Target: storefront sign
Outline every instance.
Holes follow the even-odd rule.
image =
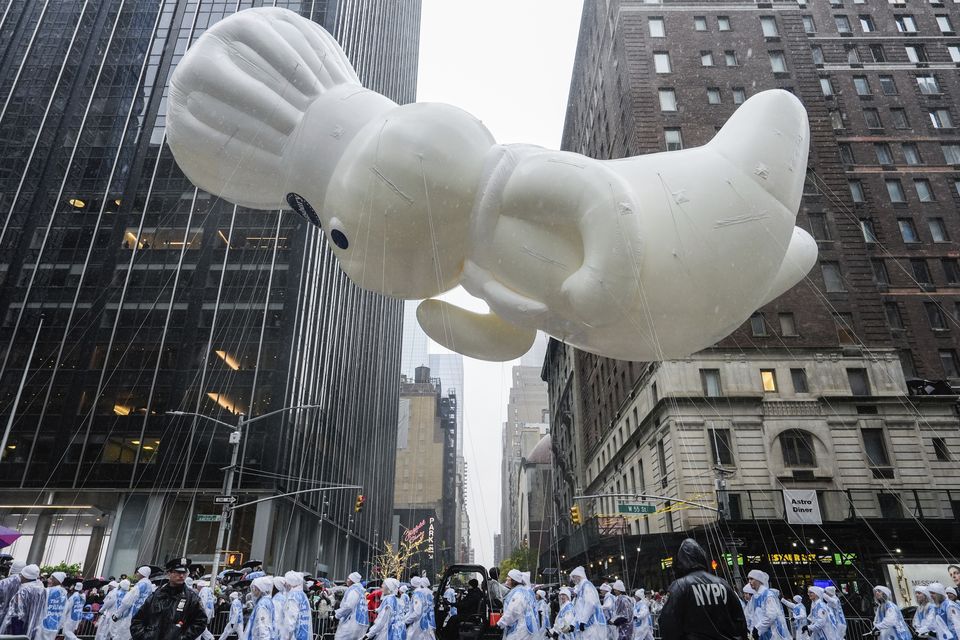
[[[783,497],[787,522],[791,524],[809,524],[822,525],[822,519],[816,490],[793,490],[783,489]]]
[[[938,564],[889,564],[885,566],[894,597],[900,607],[916,605],[914,587],[927,585],[933,582],[939,582],[944,585],[960,588],[960,571],[954,565]]]
[[[414,546],[425,538],[424,528],[426,524],[426,519],[420,521],[417,525],[404,532],[404,541]]]

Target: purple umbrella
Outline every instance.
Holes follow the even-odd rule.
[[[0,527],[0,548],[12,545],[22,534],[16,530],[1,526]]]

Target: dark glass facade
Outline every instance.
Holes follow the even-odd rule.
[[[365,84],[402,103],[415,99],[420,1],[402,0],[384,8],[371,1],[240,2],[216,0],[11,0],[0,14],[0,420],[11,427],[0,476],[4,504],[60,503],[100,516],[101,540],[92,535],[86,554],[105,570],[128,573],[134,560],[155,560],[184,551],[202,559],[212,553],[217,524],[195,517],[220,511],[211,504],[230,458],[227,430],[206,419],[167,415],[169,411],[193,412],[235,425],[239,413],[254,417],[289,406],[320,405],[318,409],[281,413],[245,427],[236,486],[242,501],[334,484],[360,485],[364,488],[310,493],[239,510],[227,548],[262,557],[271,569],[296,567],[338,574],[366,563],[389,527],[392,506],[402,303],[360,290],[344,277],[319,232],[288,212],[247,210],[195,189],[179,170],[164,140],[167,82],[178,60],[207,27],[235,11],[264,4],[287,7],[323,25],[340,40]],[[4,524],[32,530],[31,559],[40,559],[50,515],[20,507],[0,509]],[[364,511],[354,513],[356,493],[368,495]]]

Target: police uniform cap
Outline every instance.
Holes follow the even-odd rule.
[[[167,562],[165,566],[166,571],[188,572],[192,563],[190,559],[186,558],[176,558]]]

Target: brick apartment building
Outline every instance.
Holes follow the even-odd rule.
[[[781,585],[792,590],[826,575],[852,594],[866,585],[863,576],[884,583],[887,564],[932,562],[960,550],[954,518],[960,515],[960,436],[955,405],[959,379],[960,277],[956,239],[960,238],[960,134],[957,130],[960,50],[960,6],[955,2],[844,0],[798,2],[589,0],[585,2],[562,148],[605,160],[706,144],[742,101],[764,89],[783,88],[798,96],[808,111],[811,130],[809,169],[798,223],[818,240],[820,261],[804,282],[762,309],[732,335],[710,349],[678,362],[640,363],[599,358],[551,340],[542,373],[550,388],[557,507],[566,514],[576,495],[625,492],[663,495],[715,506],[723,514],[661,502],[658,514],[626,521],[604,518],[618,509],[613,497],[580,502],[589,519],[583,533],[560,521],[556,554],[564,567],[588,560],[635,581],[663,582],[679,537],[691,533],[711,543],[713,554],[733,553],[782,577]],[[784,522],[781,489],[817,489],[824,523],[816,529],[791,527]],[[808,552],[800,561],[783,561],[770,545]],[[587,546],[611,544],[607,558],[588,558]]]

